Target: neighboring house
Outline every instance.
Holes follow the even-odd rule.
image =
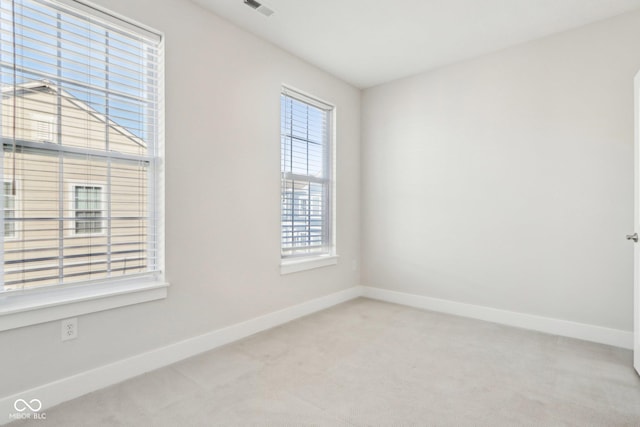
[[[115,123],[72,94],[46,81],[33,81],[2,92],[2,109],[12,114],[2,114],[2,136],[4,151],[3,173],[4,185],[4,289],[13,289],[24,286],[58,284],[63,276],[66,282],[92,280],[146,270],[147,237],[148,227],[147,212],[148,156],[145,142],[129,130]]]
[[[317,189],[310,189],[310,183],[300,183],[295,191],[291,189],[287,189],[282,192],[281,211],[282,237],[284,242],[291,242],[282,249],[286,251],[291,248],[303,247],[313,249],[322,245],[323,229],[323,208],[321,188]]]

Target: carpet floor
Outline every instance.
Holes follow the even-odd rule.
[[[206,426],[229,425],[300,426],[304,425],[349,426],[640,426],[640,379],[632,367],[632,351],[361,298],[306,317],[46,410],[46,420],[16,422],[10,426]]]

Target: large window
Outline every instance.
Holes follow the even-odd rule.
[[[299,256],[325,255],[333,253],[332,211],[331,201],[332,199],[331,130],[332,106],[287,89],[281,94],[281,253],[283,258]]]
[[[75,7],[53,0],[0,0],[0,81],[2,89],[2,155],[4,182],[4,237],[0,248],[4,265],[0,279],[0,291],[11,291],[42,286],[121,279],[134,275],[155,278],[159,275],[159,208],[160,120],[161,37],[153,32],[79,3]],[[17,193],[12,186],[17,176],[21,184]]]

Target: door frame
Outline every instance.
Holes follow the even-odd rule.
[[[634,232],[640,233],[640,70],[634,78]],[[634,342],[633,346],[634,352],[634,368],[640,375],[640,244],[634,241],[634,249],[633,253],[634,261],[634,292],[633,296],[634,310],[634,333],[633,331]]]

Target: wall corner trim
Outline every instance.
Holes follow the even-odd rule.
[[[633,332],[587,324],[511,311],[441,299],[389,290],[380,288],[363,286],[363,296],[367,298],[449,314],[491,322],[560,336],[578,339],[628,349],[633,349]]]
[[[14,408],[14,404],[17,399],[31,400],[38,399],[43,403],[40,412],[64,402],[157,369],[249,336],[330,307],[362,296],[364,289],[360,286],[356,286],[308,301],[191,338],[128,358],[24,391],[10,396],[0,397],[0,426],[15,420],[10,415],[17,412]]]

